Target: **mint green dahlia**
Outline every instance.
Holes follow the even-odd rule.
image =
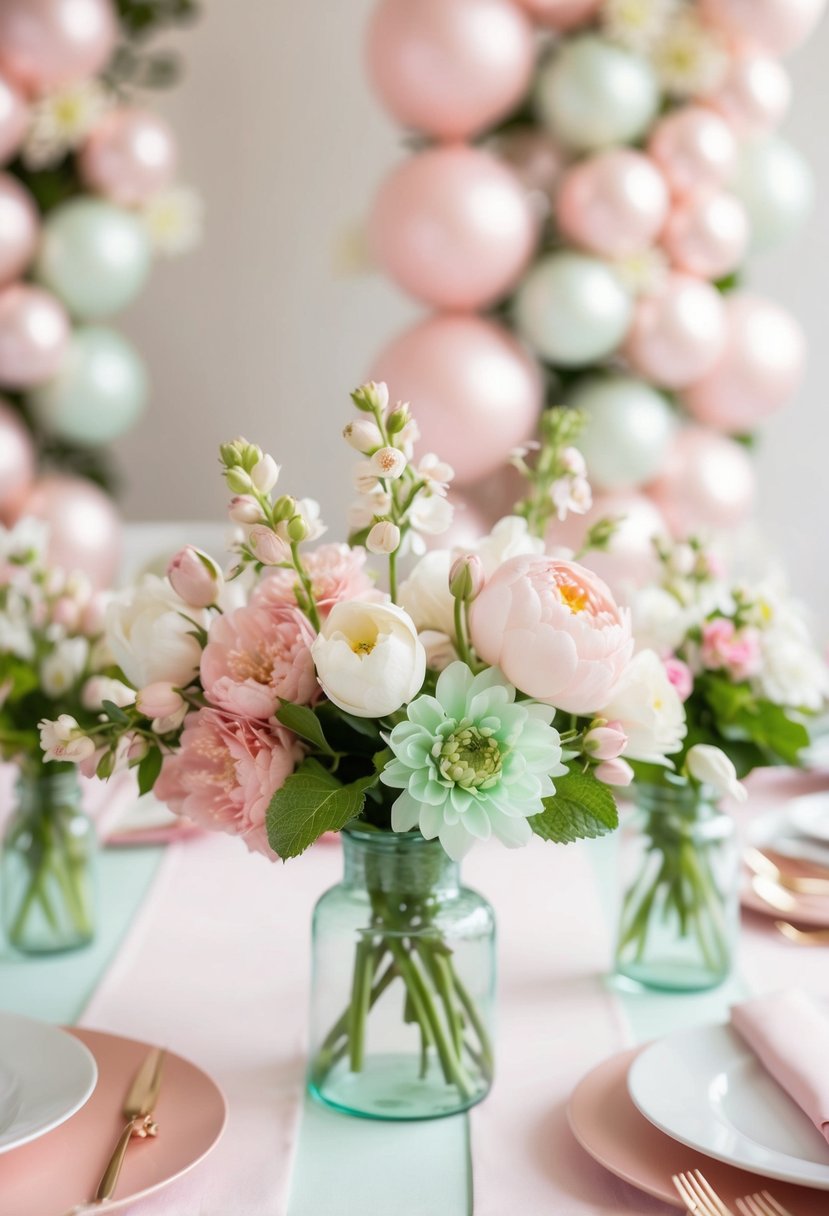
[[[530,701],[515,702],[516,690],[495,667],[474,676],[468,665],[459,661],[451,663],[438,677],[435,696],[422,695],[407,706],[407,720],[394,727],[387,741],[396,758],[388,762],[381,775],[382,783],[402,791],[392,807],[392,829],[400,833],[418,828],[427,840],[438,836],[447,854],[458,861],[477,840],[488,840],[493,834],[510,848],[527,844],[533,833],[527,819],[543,810],[542,799],[555,793],[552,778],[566,773],[559,733],[551,724],[555,708]]]

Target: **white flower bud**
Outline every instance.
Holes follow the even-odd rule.
[[[729,796],[738,802],[744,802],[748,796],[746,788],[738,779],[734,764],[721,749],[711,745],[699,744],[689,749],[686,759],[686,766],[690,775],[702,784],[710,786],[719,796]]]
[[[253,486],[263,494],[269,493],[277,483],[281,469],[270,455],[266,454],[254,465],[250,475]]]
[[[372,553],[380,555],[393,553],[399,548],[401,536],[400,529],[390,521],[380,521],[372,527],[366,540],[366,548]]]
[[[356,450],[364,454],[370,454],[383,445],[382,435],[376,423],[367,418],[358,418],[348,423],[343,431],[343,436],[348,444]]]
[[[232,498],[229,505],[229,516],[232,521],[239,524],[250,525],[261,523],[262,519],[262,512],[255,499],[247,495],[238,495]]]

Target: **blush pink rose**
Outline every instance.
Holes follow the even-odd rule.
[[[629,611],[618,606],[605,582],[576,563],[544,556],[520,555],[502,564],[470,607],[471,640],[483,661],[500,668],[508,680],[525,694],[570,713],[585,714],[608,702],[613,690],[631,659],[633,648]]]
[[[334,543],[321,545],[302,557],[311,581],[312,588],[320,614],[326,617],[334,605],[343,600],[371,598],[371,593],[375,591],[373,580],[365,569],[367,555],[364,549]],[[294,570],[276,569],[264,577],[253,594],[252,602],[270,605],[297,605],[298,578]]]
[[[319,691],[310,647],[315,635],[307,619],[298,608],[286,606],[272,607],[250,604],[218,617],[211,623],[207,644],[202,654],[200,668],[202,684],[207,698],[212,705],[247,718],[266,719],[272,717],[282,700],[307,705]]]
[[[735,681],[745,680],[756,674],[761,666],[761,654],[759,634],[755,629],[748,627],[738,630],[732,620],[725,618],[717,618],[703,625],[700,657],[704,667],[710,670],[726,670]]]
[[[692,673],[687,663],[675,656],[670,656],[663,660],[666,673],[670,682],[683,702],[689,698],[693,690],[694,681]]]
[[[249,849],[273,859],[275,855],[268,844],[265,822],[267,810],[274,793],[281,787],[302,758],[302,749],[296,737],[273,722],[267,723],[241,719],[214,709],[202,709],[188,718],[178,752],[166,758],[154,789],[155,795],[175,812],[208,829],[241,836]]]

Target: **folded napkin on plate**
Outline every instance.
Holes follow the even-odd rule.
[[[804,1111],[829,1142],[829,1015],[805,993],[799,990],[789,990],[758,997],[731,1008],[731,1024],[753,1051],[769,1073]]]

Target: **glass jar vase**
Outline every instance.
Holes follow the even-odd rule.
[[[72,950],[90,943],[94,934],[94,864],[97,851],[96,833],[90,818],[80,809],[80,791],[76,766],[37,763],[21,768],[16,788],[17,804],[4,833],[0,866],[3,925],[7,941],[17,951],[28,954],[46,954]]]
[[[712,794],[689,785],[662,785],[637,786],[637,805],[621,832],[622,897],[616,945],[616,974],[647,988],[680,992],[701,991],[719,986],[731,972],[739,930],[738,852],[734,820],[719,808]]]
[[[360,829],[343,832],[344,880],[321,897],[314,913],[309,1082],[311,1093],[325,1104],[349,1114],[384,1120],[426,1119],[458,1113],[481,1101],[489,1091],[493,1073],[492,1028],[495,978],[494,913],[483,897],[459,884],[459,866],[447,856],[438,840],[427,841],[418,833],[398,834]]]

